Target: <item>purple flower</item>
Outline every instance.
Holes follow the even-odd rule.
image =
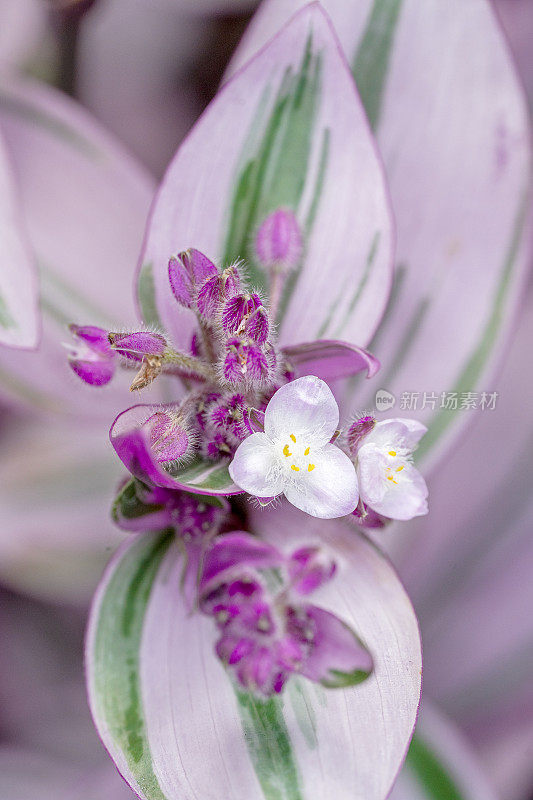
[[[216,647],[219,658],[230,668],[243,688],[267,696],[281,692],[290,675],[299,674],[330,687],[357,683],[369,676],[372,669],[372,660],[368,652],[347,625],[334,615],[303,600],[305,596],[332,577],[335,569],[331,562],[327,569],[317,569],[318,553],[299,550],[287,560],[273,547],[262,544],[247,534],[233,532],[218,539],[205,556],[200,584],[200,608],[206,614],[213,617],[220,634]],[[285,582],[274,592],[268,589],[263,572],[274,568],[286,571]]]
[[[115,354],[108,339],[107,331],[96,326],[83,326],[71,325],[69,329],[79,345],[72,348],[69,354],[68,361],[71,368],[85,383],[95,386],[102,386],[108,383],[113,378],[116,366],[115,359]]]

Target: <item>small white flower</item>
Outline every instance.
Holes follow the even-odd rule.
[[[424,479],[412,463],[411,456],[427,429],[424,425],[417,421],[408,419],[389,419],[376,423],[372,431],[365,436],[357,453],[357,468],[361,499],[376,512],[391,519],[406,520],[428,513],[427,497],[428,491]]]
[[[281,387],[270,400],[265,413],[264,432],[252,434],[238,447],[229,469],[233,481],[246,492],[260,498],[274,497],[282,493],[296,507],[315,517],[324,518],[340,517],[353,512],[358,502],[358,483],[354,465],[344,452],[330,442],[338,426],[339,410],[332,392],[324,381],[314,376],[305,376]]]

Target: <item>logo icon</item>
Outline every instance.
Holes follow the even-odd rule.
[[[381,389],[376,392],[375,399],[375,407],[378,412],[383,412],[388,410],[394,407],[396,400],[395,396],[391,393],[384,389]]]

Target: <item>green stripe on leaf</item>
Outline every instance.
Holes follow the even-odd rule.
[[[442,764],[435,753],[420,737],[415,735],[410,746],[406,761],[407,768],[413,772],[418,783],[423,787],[428,800],[465,800],[464,795],[457,786],[453,778]]]
[[[274,697],[267,700],[261,700],[253,695],[236,689],[244,736],[253,765],[266,800],[303,800],[297,768],[293,755],[291,741],[283,715],[283,701],[281,697]]]
[[[93,695],[97,716],[104,720],[118,748],[123,752],[132,774],[145,795],[152,800],[166,800],[154,773],[141,700],[139,652],[144,619],[152,587],[162,561],[173,539],[172,534],[168,533],[142,536],[123,555],[107,585],[99,608],[92,651],[89,655],[92,665]]]
[[[263,290],[267,289],[268,277],[256,261],[253,246],[254,236],[263,219],[274,210],[285,207],[297,212],[304,190],[309,170],[309,162],[321,87],[322,59],[320,53],[313,53],[312,38],[310,34],[298,71],[287,67],[268,119],[259,127],[258,115],[263,113],[265,97],[261,102],[243,153],[232,200],[224,253],[224,264],[242,260],[246,262],[251,282]],[[329,135],[324,131],[314,196],[307,222],[308,226],[312,225],[317,209],[320,190],[323,183],[329,145]],[[251,145],[251,139],[255,139],[255,145]],[[262,134],[256,133],[262,127]]]
[[[374,131],[378,127],[381,112],[385,85],[395,33],[397,26],[402,0],[374,0],[374,4],[353,62],[353,73],[371,126]]]

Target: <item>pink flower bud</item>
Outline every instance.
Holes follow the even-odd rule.
[[[269,322],[268,315],[265,309],[262,307],[256,310],[247,320],[245,326],[245,334],[257,344],[260,345],[264,345],[268,339],[269,331]]]
[[[164,336],[160,334],[147,331],[139,331],[130,333],[117,333],[111,332],[108,336],[109,341],[113,348],[123,356],[137,359],[145,355],[162,356],[167,348],[167,342]]]
[[[218,314],[227,300],[237,294],[240,288],[240,279],[236,267],[232,266],[225,269],[222,273],[211,277],[206,280],[198,292],[197,304],[199,312],[207,319],[212,318]]]
[[[159,411],[148,418],[144,424],[149,431],[151,449],[159,463],[171,462],[183,458],[187,453],[191,444],[190,437],[179,415],[173,415],[167,412]]]
[[[267,216],[261,225],[256,235],[255,244],[255,250],[257,259],[266,269],[279,271],[286,274],[297,266],[301,258],[303,250],[303,241],[299,225],[294,213],[288,209],[278,209]]]
[[[179,304],[191,309],[197,297],[198,288],[208,279],[217,275],[217,268],[206,256],[196,249],[192,248],[170,258],[168,266],[169,282],[175,298]]]

